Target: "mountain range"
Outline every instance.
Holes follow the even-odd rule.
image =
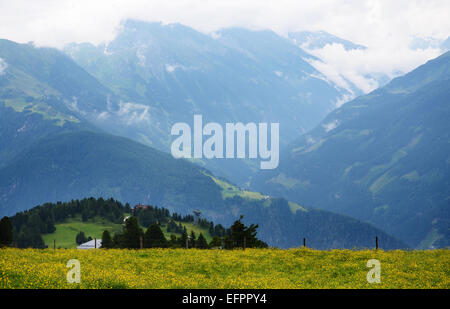
[[[179,24],[166,25],[129,20],[124,22],[116,38],[107,44],[74,43],[66,46],[63,51],[0,40],[0,215],[10,215],[43,203],[95,197],[114,198],[123,202],[153,204],[184,215],[200,208],[204,217],[228,226],[242,214],[245,222],[259,224],[261,238],[270,245],[281,247],[298,246],[306,236],[309,246],[322,249],[335,248],[372,247],[376,235],[385,249],[413,247],[428,248],[447,246],[449,240],[448,185],[450,160],[448,142],[449,52],[367,95],[363,95],[336,109],[337,100],[350,93],[331,83],[307,61],[315,58],[287,38],[283,38],[270,31],[252,31],[238,28],[226,29],[208,36]],[[255,160],[194,160],[175,159],[168,153],[171,139],[170,128],[176,122],[192,123],[193,114],[202,114],[206,122],[280,122],[281,154],[279,169],[259,172]]]
[[[170,150],[170,129],[175,122],[186,122],[192,124],[194,114],[202,114],[205,122],[216,122],[222,124],[229,122],[281,122],[280,143],[286,144],[315,126],[336,106],[337,101],[350,93],[326,80],[322,74],[309,64],[307,59],[317,59],[296,46],[289,40],[269,31],[254,31],[238,28],[224,29],[209,36],[179,24],[147,23],[128,19],[121,24],[121,29],[112,42],[95,46],[89,43],[69,44],[63,49],[74,61],[114,92],[121,100],[98,108],[96,113],[90,116],[90,121],[110,132],[127,137],[164,151]],[[256,160],[241,161],[231,160],[208,160],[199,162],[216,173],[244,186],[250,176],[256,169]]]
[[[384,248],[405,248],[405,244],[372,226],[349,217],[325,211],[306,208],[281,198],[271,198],[260,193],[243,190],[199,165],[183,160],[174,159],[171,155],[124,137],[112,135],[92,120],[92,116],[113,102],[121,102],[117,95],[61,52],[48,48],[37,48],[29,44],[20,44],[0,39],[0,57],[6,66],[0,77],[0,134],[1,138],[0,177],[0,215],[10,215],[46,202],[66,201],[88,196],[101,197],[112,197],[131,203],[150,203],[181,213],[190,213],[195,209],[201,209],[204,216],[228,225],[242,214],[247,222],[259,223],[261,237],[271,245],[282,247],[292,247],[300,244],[303,237],[307,237],[309,246],[319,248],[346,247],[373,247],[375,235],[379,237]]]
[[[254,189],[285,197],[293,201],[301,201],[306,205],[345,214],[373,224],[404,241],[412,247],[444,247],[449,245],[450,147],[449,140],[450,120],[450,52],[430,61],[402,77],[396,78],[387,85],[348,103],[330,113],[317,127],[286,147],[278,170],[266,172],[262,171],[253,184]]]

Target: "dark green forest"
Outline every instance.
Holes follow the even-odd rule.
[[[191,215],[182,215],[175,213],[171,214],[169,210],[150,205],[145,208],[131,208],[128,202],[124,205],[117,200],[100,198],[96,199],[91,197],[80,200],[73,200],[69,202],[46,203],[26,211],[20,212],[10,218],[4,217],[0,222],[0,244],[14,246],[20,248],[45,248],[46,246],[42,238],[42,234],[55,232],[55,224],[61,223],[70,218],[81,216],[83,223],[98,216],[114,223],[123,224],[123,232],[112,235],[106,230],[102,238],[103,248],[174,248],[195,248],[206,249],[212,247],[223,247],[227,249],[232,249],[238,247],[267,247],[267,244],[256,238],[258,225],[252,224],[247,227],[242,222],[242,216],[229,228],[225,228],[220,224],[216,224],[204,218],[199,218],[195,223],[200,227],[206,229],[213,238],[209,245],[201,232],[197,237],[193,231],[188,236],[186,228],[182,223],[193,223],[196,219]],[[81,232],[76,235],[76,242],[80,244],[91,239]],[[178,238],[172,233],[170,239],[166,239],[160,227],[166,227],[168,232],[182,235]]]

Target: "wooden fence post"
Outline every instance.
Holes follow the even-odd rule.
[[[378,236],[376,236],[376,251],[378,248]]]
[[[140,241],[140,249],[143,249],[143,239],[141,235],[139,239]]]
[[[94,238],[94,248],[97,249],[97,240],[98,239]]]
[[[54,252],[56,249],[56,240],[54,238]]]
[[[303,247],[306,248],[306,238],[303,238]]]
[[[243,248],[245,251],[246,247],[246,237],[244,237],[244,241]]]

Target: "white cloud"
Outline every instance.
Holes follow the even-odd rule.
[[[276,71],[274,72],[276,76],[277,75],[279,77],[283,77],[283,72],[279,71]]]
[[[312,31],[323,30],[366,46],[382,46],[388,41],[396,41],[403,45],[409,42],[412,36],[444,39],[450,34],[450,22],[448,15],[450,4],[449,0],[431,0],[427,1],[417,0],[328,0],[304,1],[281,0],[275,1],[245,0],[212,1],[194,0],[114,0],[92,0],[40,0],[36,1],[18,0],[12,1],[0,0],[0,37],[23,42],[34,41],[40,45],[61,46],[69,42],[87,41],[97,43],[112,39],[121,20],[127,18],[133,18],[150,21],[161,21],[165,23],[180,22],[203,32],[210,33],[225,27],[238,26],[255,29],[268,28],[284,35],[289,31],[308,30]]]
[[[338,98],[337,99],[335,103],[335,107],[338,108],[342,106],[344,104],[352,100],[355,96],[351,94],[345,94]]]
[[[114,110],[108,99],[107,110],[99,113],[95,115],[96,119],[100,121],[104,121],[108,120],[119,121],[129,126],[147,122],[151,121],[150,120],[150,107],[145,105],[129,102],[120,102],[118,105],[118,109]]]
[[[4,74],[5,74],[6,69],[8,66],[6,62],[1,58],[0,59],[0,76]]]
[[[354,84],[361,90],[366,93],[376,89],[379,85],[378,81],[373,77],[379,75],[387,75],[390,79],[408,72],[427,61],[440,55],[442,50],[430,48],[424,50],[420,49],[414,50],[410,49],[408,45],[402,46],[395,43],[390,44],[387,41],[384,46],[378,47],[370,47],[366,49],[357,49],[347,50],[340,44],[329,44],[321,49],[311,50],[307,51],[323,61],[315,60],[308,60],[315,68],[340,87],[350,90],[350,83]]]
[[[190,66],[188,67],[181,64],[176,63],[174,64],[165,64],[165,69],[168,73],[172,73],[176,71],[177,70],[189,71],[190,70],[197,70],[197,68],[195,67]]]
[[[306,138],[307,143],[310,144],[314,144],[316,142],[314,138],[313,138],[309,135],[307,135]]]
[[[110,116],[109,112],[105,111],[103,112],[102,112],[97,116],[98,120],[105,120],[109,118]]]
[[[144,105],[135,103],[127,103],[119,102],[119,110],[115,113],[128,125],[136,124],[145,121],[149,121],[149,106]]]
[[[172,73],[173,72],[178,68],[180,67],[180,66],[176,64],[174,65],[169,64],[165,64],[165,68],[168,73]]]
[[[166,64],[165,67],[167,72],[170,73],[174,72],[176,68],[177,67],[172,65]]]
[[[20,42],[34,41],[38,47],[42,45],[60,47],[69,42],[90,42],[96,44],[112,40],[119,29],[120,20],[132,18],[148,21],[161,21],[166,24],[176,22],[190,26],[202,32],[212,34],[224,27],[246,27],[252,29],[271,29],[281,35],[286,36],[288,32],[304,30],[313,31],[324,30],[337,36],[368,47],[366,51],[360,50],[345,51],[338,45],[331,45],[312,52],[324,59],[324,64],[312,63],[330,80],[345,88],[352,82],[366,92],[371,90],[377,86],[377,82],[366,74],[379,73],[394,76],[400,72],[406,72],[438,55],[441,51],[431,48],[413,51],[409,48],[413,39],[422,38],[446,39],[450,33],[450,20],[447,15],[450,10],[450,1],[446,0],[334,0],[299,1],[289,0],[268,1],[248,0],[206,1],[202,0],[99,0],[95,1],[87,0],[44,0],[34,1],[18,0],[12,1],[0,0],[0,37]]]
[[[212,32],[208,34],[214,39],[219,39],[221,38],[221,34],[217,32]]]
[[[86,116],[87,113],[84,111],[79,109],[78,104],[78,98],[75,96],[73,96],[72,99],[72,101],[68,102],[67,103],[68,108],[72,111],[80,114],[84,116]]]
[[[327,132],[331,131],[332,130],[333,130],[338,127],[339,123],[339,121],[337,120],[333,120],[335,121],[332,121],[326,124],[322,124],[322,126],[325,130]]]
[[[139,48],[139,50],[138,48],[136,52],[136,56],[138,59],[138,64],[143,67],[145,67],[146,63],[146,58],[144,52],[144,50]]]

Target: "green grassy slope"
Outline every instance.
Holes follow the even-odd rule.
[[[100,110],[106,108],[107,101],[114,102],[115,97],[111,92],[69,58],[57,50],[49,48],[37,48],[30,44],[19,44],[8,40],[0,39],[0,59],[6,63],[6,67],[0,76],[0,168],[5,166],[7,162],[14,158],[22,151],[48,134],[59,132],[84,129],[94,129],[93,125],[86,122],[86,118],[96,115],[94,109]]]
[[[265,207],[269,207],[271,203],[271,199],[269,195],[264,195],[261,193],[242,189],[226,181],[226,180],[215,177],[205,172],[203,173],[208,176],[218,185],[219,185],[222,191],[222,197],[224,200],[230,198],[236,197],[240,197],[247,200],[251,200],[262,201],[262,205]],[[296,203],[289,201],[288,203],[291,211],[294,215],[298,210],[304,211],[308,210]]]
[[[45,243],[49,248],[53,248],[54,240],[56,241],[56,248],[75,248],[77,245],[75,241],[76,235],[81,231],[85,232],[86,237],[101,239],[103,231],[108,230],[111,234],[122,232],[122,225],[113,223],[107,220],[101,218],[97,218],[83,222],[80,217],[76,218],[72,218],[62,223],[55,224],[56,230],[54,233],[44,234],[42,235]],[[212,239],[212,238],[208,230],[199,226],[189,223],[182,222],[182,225],[185,226],[189,235],[193,230],[197,237],[201,232],[208,242]],[[172,232],[167,232],[167,227],[163,225],[162,230],[167,239],[169,240],[171,234],[175,235],[178,237],[182,235],[180,234]],[[180,222],[174,221],[178,224]],[[145,228],[143,228],[144,232]]]
[[[67,248],[73,248],[77,246],[75,239],[76,235],[81,231],[85,232],[86,237],[101,239],[103,231],[108,230],[111,234],[121,232],[122,228],[122,225],[113,223],[103,219],[99,218],[82,222],[80,218],[73,218],[61,223],[55,224],[56,230],[54,233],[42,235],[45,243],[49,248],[53,248],[53,241],[56,240],[56,247]]]

